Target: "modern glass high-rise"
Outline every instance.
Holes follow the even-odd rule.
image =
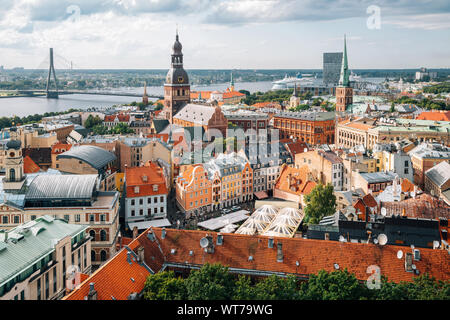
[[[323,80],[324,84],[334,86],[338,84],[340,75],[342,61],[343,53],[341,52],[335,52],[331,53],[323,53]]]

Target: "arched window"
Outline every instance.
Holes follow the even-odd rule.
[[[105,250],[102,250],[100,254],[101,256],[101,261],[106,261],[106,256],[107,254]]]
[[[91,261],[96,261],[96,252],[93,250],[91,250]]]
[[[96,234],[94,230],[90,230],[89,233],[89,234],[92,239],[92,241],[95,241],[95,236]]]
[[[101,230],[100,233],[100,241],[104,241],[108,240],[106,238],[106,232],[105,230]]]
[[[12,168],[10,170],[10,181],[15,181],[15,170],[16,169]]]

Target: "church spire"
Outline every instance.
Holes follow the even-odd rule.
[[[234,85],[233,74],[231,71],[230,89],[230,91],[233,92],[234,90]]]
[[[346,36],[344,33],[344,49],[342,61],[340,77],[339,82],[339,86],[348,87],[349,85],[349,78],[348,61],[347,57],[346,40]]]

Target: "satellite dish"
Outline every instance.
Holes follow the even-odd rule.
[[[373,240],[374,244],[378,244],[378,239],[376,238]]]
[[[433,241],[433,249],[435,249],[439,248],[440,245],[439,241]]]
[[[200,246],[203,248],[207,248],[209,243],[208,239],[205,237],[203,238],[201,238],[200,242]]]
[[[410,246],[412,250],[413,249],[416,247],[413,245]]]
[[[340,235],[339,237],[339,241],[342,242],[346,242],[346,240],[344,236]]]
[[[403,257],[403,251],[401,250],[400,249],[397,253],[397,258],[400,259]]]
[[[339,265],[336,263],[335,262],[334,267],[337,271],[339,269]]]
[[[388,239],[386,235],[384,234],[379,234],[377,238],[380,245],[385,245],[388,241]]]
[[[381,209],[381,214],[382,216],[386,216],[387,212],[385,207],[384,207],[382,208]]]
[[[413,270],[416,270],[416,265],[415,264],[411,264],[413,265],[411,266]]]

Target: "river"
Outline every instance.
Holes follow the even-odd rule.
[[[48,99],[45,97],[28,97],[6,98],[0,98],[0,117],[5,117],[17,116],[21,117],[33,114],[42,114],[46,112],[57,112],[67,110],[71,108],[78,109],[98,108],[109,107],[113,105],[126,104],[135,101],[141,102],[141,97],[113,96],[91,95],[72,94],[74,95],[62,95],[57,99]],[[246,90],[251,93],[259,91],[266,92],[272,88],[273,84],[271,81],[262,81],[258,82],[235,82],[235,91]],[[192,91],[204,91],[225,90],[229,85],[229,83],[220,83],[222,84],[206,85],[199,86],[195,85],[190,86]],[[136,93],[143,96],[144,88],[140,88],[117,88],[111,89],[111,91],[118,92]],[[147,93],[150,95],[163,96],[163,86],[152,86],[147,88]],[[367,78],[368,81],[380,82],[384,79]]]
[[[46,112],[56,112],[68,110],[69,108],[81,109],[109,107],[113,105],[130,103],[134,101],[141,102],[141,97],[91,95],[73,94],[71,95],[60,95],[58,99],[48,99],[45,97],[28,97],[6,98],[0,98],[0,117],[5,117],[17,116],[21,117],[33,114],[42,114]],[[265,92],[271,89],[272,85],[271,81],[265,81],[261,82],[249,82],[235,83],[235,90],[239,90],[244,89],[253,92],[260,91]],[[225,90],[229,85],[229,83],[223,83],[214,85],[202,86],[191,86],[191,90],[196,91],[201,90],[205,91],[210,90]],[[115,91],[143,94],[145,88],[115,88],[111,90]],[[154,95],[163,96],[163,86],[147,87],[147,94]]]

